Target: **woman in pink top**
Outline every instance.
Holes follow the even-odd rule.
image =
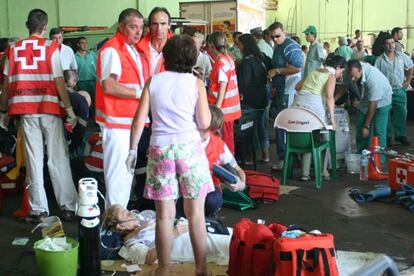
[[[189,221],[189,231],[194,253],[196,269],[196,275],[207,275],[206,258],[206,232],[204,216],[204,203],[206,194],[214,190],[206,156],[201,143],[201,138],[198,130],[203,130],[209,128],[211,117],[207,102],[206,92],[203,82],[192,75],[192,69],[196,62],[197,56],[197,51],[193,41],[189,36],[183,35],[169,39],[163,49],[166,71],[155,75],[146,83],[138,110],[132,123],[130,143],[130,151],[127,161],[127,166],[132,173],[135,169],[136,153],[137,146],[143,130],[145,122],[150,110],[152,115],[152,131],[148,156],[147,175],[144,193],[146,198],[155,200],[157,216],[156,223],[156,248],[159,259],[159,265],[154,275],[169,275],[169,267],[173,233],[173,222],[175,215],[175,201],[181,194],[184,199],[184,210]]]

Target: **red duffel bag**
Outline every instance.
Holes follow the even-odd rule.
[[[227,273],[231,276],[267,276],[273,274],[273,244],[275,237],[271,228],[263,224],[254,223],[248,219],[241,219],[233,228],[233,233],[230,244],[230,253],[229,264]]]
[[[269,174],[256,171],[249,170],[245,170],[246,180],[246,185],[248,188],[248,194],[250,198],[258,200],[269,201],[273,201],[278,200],[279,196],[280,181]]]
[[[339,275],[336,263],[334,239],[332,234],[305,234],[296,238],[289,238],[285,237],[277,239],[274,244],[275,260],[276,265],[275,276],[337,276]]]

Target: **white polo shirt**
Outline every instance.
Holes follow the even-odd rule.
[[[68,46],[64,44],[61,44],[60,52],[60,56],[62,68],[64,70],[77,70],[77,65],[74,53],[72,49]]]
[[[159,52],[152,46],[151,42],[149,42],[150,56],[150,76],[154,75],[155,73],[159,73],[160,69],[160,67],[163,57],[162,51],[160,52]]]

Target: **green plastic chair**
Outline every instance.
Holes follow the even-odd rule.
[[[314,164],[316,188],[321,188],[321,158],[323,150],[330,150],[331,168],[331,177],[334,181],[336,178],[336,158],[335,135],[335,131],[326,124],[317,114],[310,110],[299,107],[290,107],[280,112],[275,120],[274,127],[286,130],[287,132],[287,138],[283,174],[282,185],[286,185],[287,179],[291,178],[293,169],[293,161],[292,154],[297,153],[312,153]]]

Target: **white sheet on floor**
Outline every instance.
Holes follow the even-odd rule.
[[[228,228],[231,235],[222,235],[207,233],[207,263],[214,263],[218,265],[227,265],[229,260],[229,249],[230,241],[232,233],[232,229]],[[171,260],[177,262],[194,262],[194,258],[190,240],[189,233],[184,233],[176,238],[174,241],[171,256]]]
[[[227,265],[229,260],[229,248],[232,232],[232,228],[228,228],[231,235],[220,235],[207,233],[207,262],[219,265]],[[194,257],[189,234],[188,232],[178,236],[174,240],[172,248],[171,257],[171,262],[194,262]],[[142,264],[145,262],[145,257],[149,249],[148,247],[140,243],[136,243],[129,246],[122,246],[119,252],[119,255],[126,260],[133,263]]]

